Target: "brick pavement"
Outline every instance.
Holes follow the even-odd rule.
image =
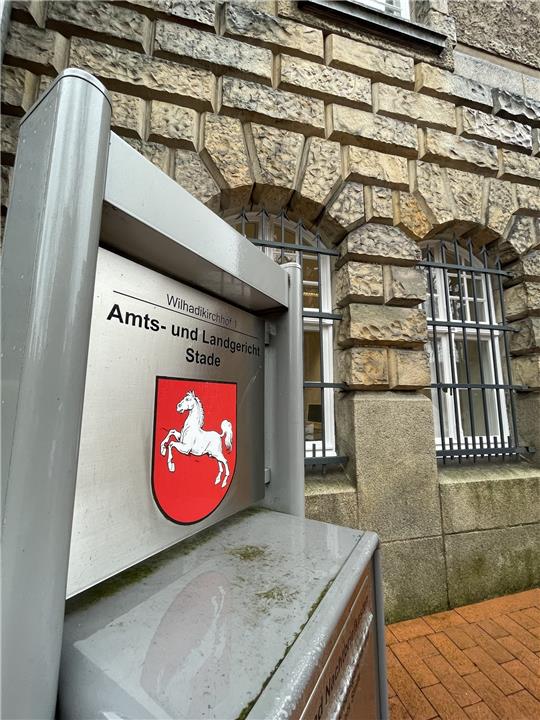
[[[524,720],[540,720],[540,588],[494,599],[444,612],[386,626],[390,720]]]

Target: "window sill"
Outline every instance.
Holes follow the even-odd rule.
[[[333,18],[345,22],[350,26],[368,29],[377,34],[411,45],[440,54],[445,48],[447,39],[446,35],[405,19],[389,15],[383,12],[345,0],[336,2],[328,0],[299,0],[297,6],[301,9],[319,15]]]

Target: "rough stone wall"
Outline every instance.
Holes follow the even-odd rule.
[[[515,377],[530,389],[519,398],[518,413],[524,442],[540,447],[540,262],[540,103],[534,82],[530,97],[452,71],[453,22],[445,0],[417,3],[416,18],[448,33],[447,48],[441,57],[386,41],[298,9],[295,3],[283,0],[254,3],[171,0],[129,0],[125,2],[15,2],[2,72],[2,219],[7,209],[19,120],[57,73],[70,65],[85,69],[101,79],[112,94],[114,131],[217,213],[261,207],[276,213],[286,207],[291,218],[299,217],[340,249],[334,279],[335,303],[344,316],[337,333],[336,365],[338,377],[349,389],[337,397],[339,449],[351,458],[334,489],[324,482],[311,486],[306,505],[313,516],[378,530],[385,552],[388,614],[394,619],[448,606],[449,596],[445,564],[445,531],[441,524],[430,399],[424,393],[430,381],[426,351],[427,327],[422,305],[427,288],[418,267],[419,242],[449,229],[472,236],[478,245],[489,243],[502,252],[512,274],[506,293],[511,320],[516,329],[511,348]]]
[[[540,35],[539,31],[540,5],[539,0],[474,0],[470,2],[463,0],[449,0],[449,12],[455,18],[457,34],[460,42],[489,52],[502,57],[537,68],[540,55]]]

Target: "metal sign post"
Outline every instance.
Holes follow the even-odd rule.
[[[55,705],[69,548],[95,272],[108,154],[111,107],[103,86],[87,74],[68,70],[45,97],[22,119],[10,206],[7,218],[2,274],[2,501],[2,716],[8,718],[53,717]]]

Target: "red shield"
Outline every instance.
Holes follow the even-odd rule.
[[[157,377],[155,399],[152,486],[154,498],[160,510],[169,520],[181,524],[192,524],[200,521],[212,513],[223,500],[232,483],[236,466],[237,428],[237,389],[235,383],[204,381],[174,378]]]

